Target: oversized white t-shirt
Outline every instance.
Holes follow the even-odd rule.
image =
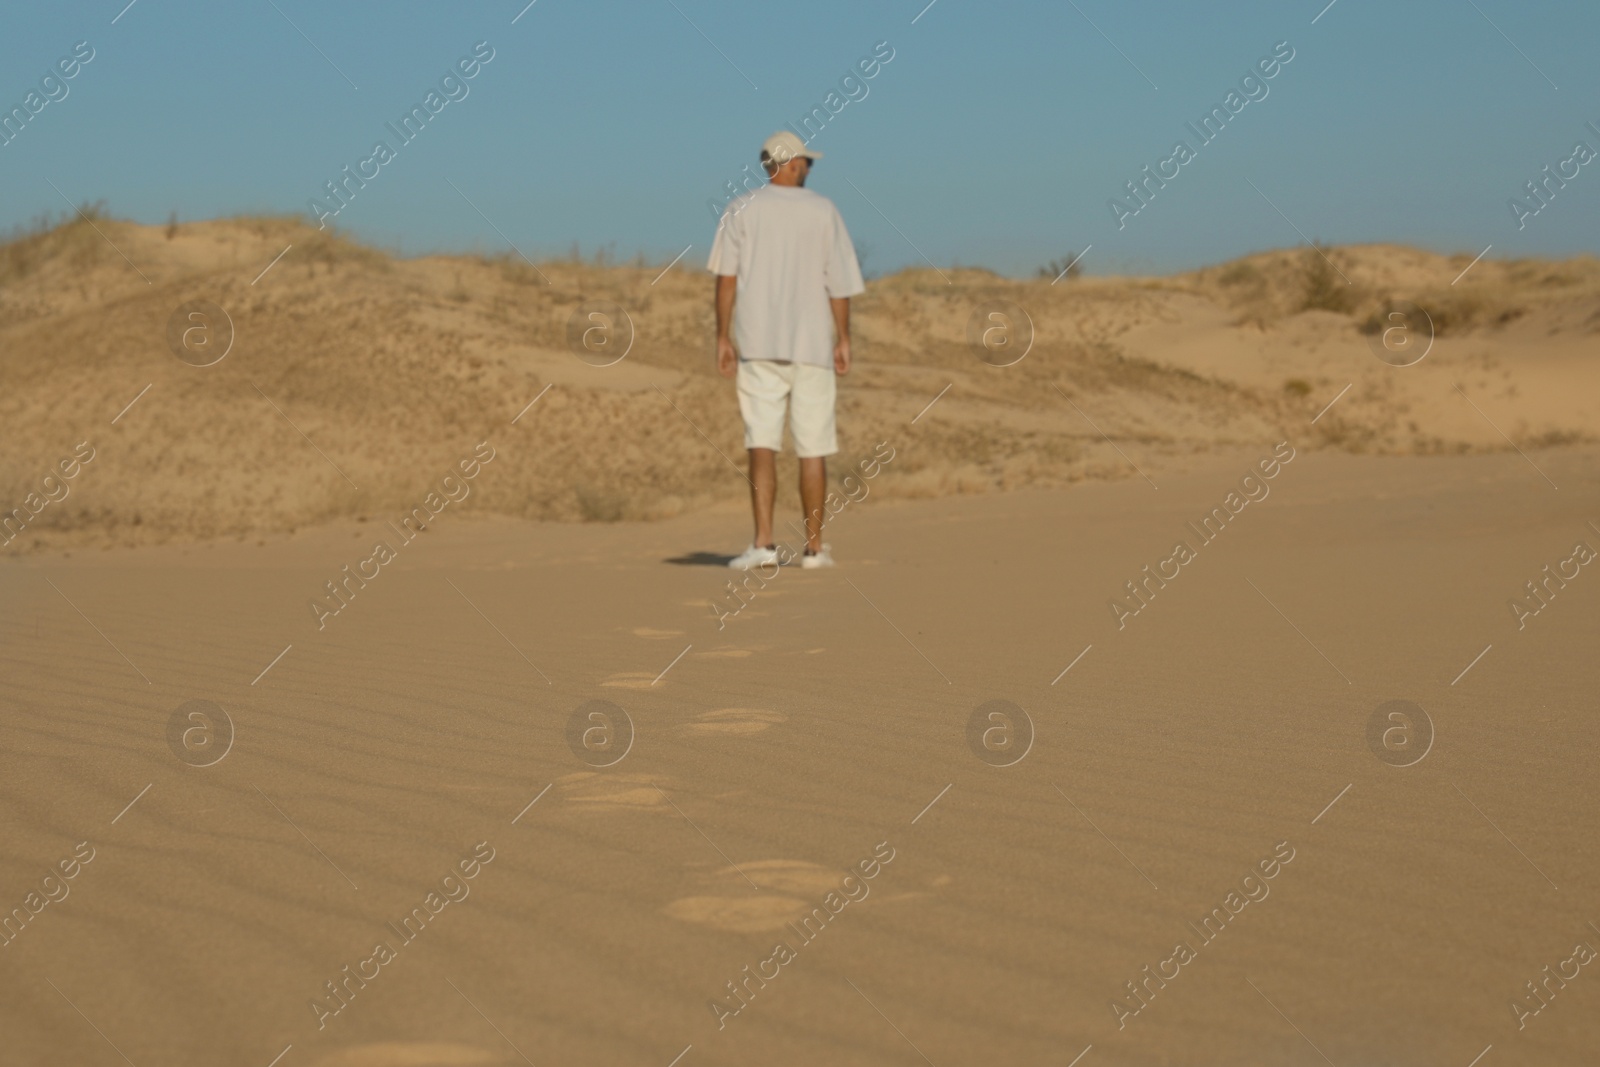
[[[804,363],[832,367],[835,336],[828,299],[852,297],[865,291],[854,248],[840,214],[831,200],[806,188],[768,184],[746,197],[737,198],[724,210],[707,265],[714,274],[737,277],[733,334],[741,359]]]

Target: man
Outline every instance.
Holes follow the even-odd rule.
[[[830,547],[822,542],[827,457],[838,451],[835,422],[836,377],[850,370],[849,301],[865,289],[851,239],[833,202],[803,187],[814,160],[822,158],[786,129],[768,138],[759,154],[770,184],[729,204],[720,221],[707,266],[716,277],[717,366],[722,376],[735,378],[748,457],[755,536],[750,546],[729,564],[741,570],[782,563],[772,534],[777,452],[781,451],[786,410],[799,463],[806,546],[801,561],[804,569],[833,566]]]

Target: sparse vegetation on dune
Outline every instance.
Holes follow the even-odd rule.
[[[12,547],[54,542],[117,543],[254,535],[347,517],[384,518],[408,509],[461,450],[485,439],[509,456],[473,485],[473,510],[528,518],[599,522],[659,518],[744,495],[740,422],[730,386],[711,368],[709,280],[690,266],[618,261],[610,249],[529,263],[514,251],[402,259],[291,217],[264,216],[147,227],[112,219],[96,204],[55,223],[44,219],[0,244],[0,509],[19,507],[62,450],[89,439],[98,455],[64,500],[42,511]],[[1402,403],[1378,389],[1303,432],[1308,406],[1330,391],[1320,376],[1289,361],[1254,379],[1223,367],[1186,366],[1165,348],[1131,346],[1139,331],[1180,329],[1202,308],[1220,309],[1250,335],[1314,314],[1340,316],[1334,331],[1353,347],[1395,301],[1423,302],[1444,334],[1495,331],[1540,308],[1596,302],[1600,263],[1479,262],[1457,287],[1449,282],[1468,263],[1406,249],[1370,247],[1278,250],[1165,280],[1071,277],[1010,280],[978,268],[908,269],[873,281],[854,309],[856,369],[841,390],[842,469],[882,439],[896,446],[895,476],[874,484],[878,497],[980,492],[1131,475],[1113,440],[1147,461],[1297,434],[1309,444],[1363,451],[1442,451],[1479,446],[1446,427],[1407,425]],[[200,298],[225,307],[236,334],[227,359],[205,369],[183,363],[167,349],[167,321],[179,305]],[[980,362],[967,337],[974,310],[991,300],[1023,305],[1034,332],[1026,359],[1004,369]],[[626,360],[604,369],[587,365],[568,348],[573,313],[595,300],[622,306],[634,331]],[[1579,426],[1536,426],[1528,438],[1551,443],[1584,438]],[[1593,308],[1567,314],[1575,329],[1594,329]]]
[[[114,254],[94,227],[98,223],[109,222],[103,202],[83,205],[57,222],[46,214],[28,224],[14,228],[0,245],[0,284],[15,285],[25,280],[46,263],[56,263],[75,269],[93,266],[103,255]]]
[[[1408,300],[1427,309],[1439,334],[1502,326],[1545,306],[1600,299],[1600,260],[1587,255],[1560,262],[1544,260],[1482,260],[1474,264],[1472,255],[1440,256],[1410,248],[1382,245],[1331,247],[1319,246],[1261,253],[1173,278],[1174,283],[1205,295],[1232,311],[1241,325],[1268,326],[1305,310],[1325,310],[1352,316],[1368,330],[1377,330],[1389,310]],[[1467,276],[1451,284],[1470,265]]]

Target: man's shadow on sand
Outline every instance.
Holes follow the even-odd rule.
[[[714,566],[726,568],[735,556],[730,554],[699,551],[665,559],[664,563],[686,566]]]

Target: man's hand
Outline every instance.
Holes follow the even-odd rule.
[[[849,372],[851,365],[849,298],[830,298],[829,303],[835,329],[834,366],[837,375],[843,376]]]
[[[720,374],[727,378],[733,378],[736,372],[738,353],[730,337],[733,313],[737,290],[737,277],[733,275],[719,275],[715,281],[716,349],[717,367]]]

